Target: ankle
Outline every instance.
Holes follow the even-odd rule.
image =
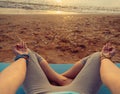
[[[26,60],[26,63],[28,63],[29,55],[25,54],[21,54],[23,55],[17,55],[14,60],[16,61],[22,58]]]
[[[61,86],[63,86],[67,84],[68,82],[68,78],[64,77],[65,76],[60,75],[58,80],[58,84]]]

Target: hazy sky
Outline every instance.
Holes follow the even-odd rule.
[[[78,5],[87,6],[95,6],[110,7],[119,7],[120,9],[120,0],[0,0],[1,1],[15,1],[16,2],[17,1],[24,2],[39,3],[45,3],[52,4],[67,5],[73,5],[74,6],[75,5],[80,6]]]

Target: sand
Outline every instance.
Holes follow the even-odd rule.
[[[102,15],[94,14],[87,14],[71,15],[73,14],[65,15],[53,15],[46,14],[32,15],[24,15],[20,14],[22,15],[0,15],[0,62],[12,62],[14,57],[14,53],[12,51],[12,46],[16,44],[18,40],[15,35],[19,35],[27,44],[29,48],[37,52],[42,56],[50,63],[74,63],[84,57],[92,53],[97,51],[101,51],[102,46],[108,41],[110,41],[116,46],[117,52],[116,50],[116,55],[114,56],[113,61],[120,61],[120,15],[106,15],[100,14]]]

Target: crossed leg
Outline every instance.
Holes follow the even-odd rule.
[[[72,67],[67,71],[63,73],[62,74],[62,75],[68,78],[74,79],[82,69],[86,63],[88,59],[90,56],[88,56],[76,62],[73,67]]]
[[[39,62],[39,64],[45,73],[48,78],[48,80],[49,78],[51,82],[52,81],[57,82],[60,86],[61,84],[61,86],[70,84],[81,70],[85,64],[87,60],[89,57],[89,56],[84,58],[81,60],[80,60],[74,64],[74,66],[67,71],[62,74],[59,74],[54,71],[49,65],[47,61],[37,53],[33,52],[36,56]]]
[[[42,69],[46,75],[49,81],[52,82],[56,83],[56,85],[61,85],[59,86],[67,85],[71,83],[73,79],[69,77],[59,74],[56,72],[51,68],[46,60],[38,54],[37,53],[30,50],[29,51],[37,57],[39,64]]]

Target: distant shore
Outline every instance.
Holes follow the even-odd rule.
[[[19,35],[27,44],[29,48],[37,52],[41,55],[50,63],[73,63],[90,54],[97,51],[101,51],[102,46],[109,40],[110,41],[116,46],[117,52],[114,58],[112,59],[115,61],[120,62],[120,33],[120,15],[107,15],[101,14],[103,15],[97,14],[98,15],[92,14],[79,14],[75,15],[71,14],[61,15],[62,14],[57,15],[51,14],[52,15],[44,14],[34,15],[36,14],[28,15],[30,14],[23,15],[21,12],[21,15],[17,15],[19,14],[21,10],[20,10],[18,14],[14,15],[12,13],[5,15],[0,12],[1,13],[0,18],[0,62],[12,62],[14,57],[14,55],[12,51],[12,47],[18,40],[15,35]],[[5,12],[9,11],[8,9],[7,11],[3,11]]]
[[[58,11],[54,11],[50,10],[52,11],[48,10],[28,10],[24,9],[10,8],[0,8],[0,14],[80,14],[75,12],[70,12]]]

